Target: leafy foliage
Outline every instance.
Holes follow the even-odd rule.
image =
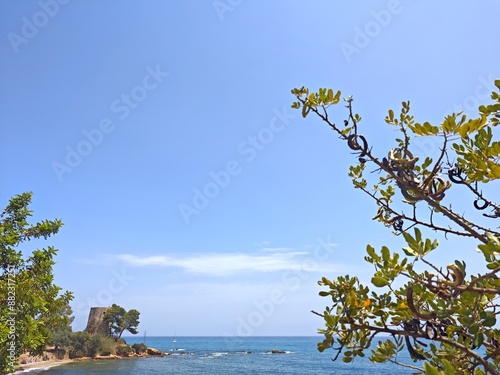
[[[136,343],[130,346],[135,350],[136,354],[140,354],[146,352],[147,350],[147,346],[143,343]]]
[[[71,324],[75,318],[72,316],[73,312],[69,304],[69,302],[61,307],[57,315],[57,319],[52,326],[50,330],[50,343],[55,345],[56,352],[60,347],[67,347],[70,343],[72,332]]]
[[[115,353],[117,344],[113,338],[104,336],[97,334],[90,334],[84,331],[82,332],[75,332],[71,334],[69,344],[67,347],[69,353],[69,357],[71,358],[94,357],[98,355],[109,355]],[[121,340],[119,344],[123,343]]]
[[[0,360],[0,374],[12,369],[12,366],[22,352],[29,351],[33,354],[40,354],[46,344],[50,343],[51,331],[70,324],[69,317],[61,313],[73,298],[70,292],[61,293],[62,289],[53,283],[54,278],[52,269],[57,250],[51,246],[35,250],[29,255],[24,254],[19,248],[28,241],[46,239],[59,231],[63,224],[60,220],[44,220],[32,225],[27,221],[33,212],[28,208],[32,198],[32,194],[28,192],[13,197],[0,215]]]
[[[325,338],[318,346],[318,350],[334,349],[336,360],[341,354],[343,361],[350,362],[356,357],[365,355],[377,335],[390,335],[390,339],[381,340],[368,358],[375,363],[390,362],[412,368],[418,373],[433,374],[500,374],[500,331],[497,327],[497,319],[500,309],[496,302],[500,293],[500,234],[497,229],[500,216],[500,205],[484,195],[479,186],[500,180],[500,142],[493,139],[493,129],[500,122],[500,93],[492,92],[493,104],[480,105],[478,118],[469,118],[461,113],[450,114],[441,124],[418,123],[410,113],[410,102],[403,102],[399,115],[389,109],[385,122],[400,131],[395,146],[384,155],[378,156],[373,153],[368,141],[359,131],[360,116],[353,113],[353,97],[344,98],[348,112],[342,128],[330,121],[328,109],[340,102],[341,93],[325,88],[313,93],[304,87],[291,90],[297,99],[291,107],[302,110],[303,118],[313,113],[321,118],[357,156],[357,162],[348,169],[353,185],[373,199],[376,205],[376,213],[373,218],[404,239],[405,244],[401,251],[392,251],[385,245],[379,250],[367,244],[365,260],[375,268],[370,287],[362,285],[356,276],[345,275],[332,280],[323,277],[319,284],[327,289],[319,294],[330,299],[330,303],[320,315],[325,320],[325,328],[319,330]],[[424,237],[423,230],[431,230],[449,235],[472,238],[478,241],[478,249],[484,256],[484,272],[478,275],[467,275],[466,264],[458,259],[446,266],[432,264],[427,257],[438,248],[438,241]],[[483,212],[484,221],[454,210],[445,198],[450,189],[460,189],[471,194],[474,208]],[[441,143],[440,152],[435,161],[428,156],[421,160],[410,143],[414,137],[431,137]],[[416,365],[401,363],[397,354],[406,349]],[[379,175],[364,176],[368,166],[374,166]],[[500,90],[500,79],[494,83]]]
[[[127,311],[122,307],[114,304],[106,311],[105,321],[110,324],[111,332],[115,337],[120,338],[123,332],[126,330],[133,334],[138,334],[137,328],[139,324],[139,317],[140,313],[134,309]]]
[[[133,353],[135,353],[135,350],[131,347],[127,345],[116,346],[116,354],[120,356],[126,357]]]

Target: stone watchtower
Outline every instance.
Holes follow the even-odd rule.
[[[107,336],[111,335],[110,334],[110,328],[109,323],[105,322],[104,318],[109,307],[93,307],[90,309],[89,316],[87,326],[84,331],[93,334],[99,334]]]

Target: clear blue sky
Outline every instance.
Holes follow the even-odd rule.
[[[313,335],[323,322],[309,310],[322,310],[327,301],[318,295],[317,279],[348,273],[369,281],[370,269],[363,261],[366,243],[400,249],[403,241],[371,218],[375,212],[373,201],[351,188],[346,167],[355,160],[341,142],[313,116],[305,120],[290,108],[292,87],[332,87],[355,97],[355,110],[363,116],[362,129],[377,152],[387,150],[395,133],[382,121],[390,107],[398,111],[401,100],[411,100],[416,120],[436,122],[453,109],[474,113],[473,108],[500,75],[500,4],[495,1],[268,1],[262,0],[150,1],[43,0],[0,2],[0,198],[3,204],[14,194],[33,190],[35,219],[60,218],[66,223],[60,233],[46,242],[59,248],[55,270],[57,284],[74,292],[75,330],[84,329],[89,307],[115,303],[141,311],[140,331],[155,335]],[[445,241],[435,260],[445,265],[456,257],[473,263],[478,259],[469,242]],[[437,144],[416,141],[422,155],[435,155]],[[341,123],[346,113],[340,105],[332,115]],[[32,242],[22,248],[32,250]]]

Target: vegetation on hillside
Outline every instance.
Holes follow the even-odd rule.
[[[139,344],[129,345],[122,339],[118,339],[110,336],[106,336],[98,334],[90,334],[87,332],[74,332],[71,336],[69,345],[66,347],[70,359],[88,357],[92,358],[98,356],[105,356],[114,355],[126,357],[135,354],[141,354],[145,352],[147,348],[144,344]]]

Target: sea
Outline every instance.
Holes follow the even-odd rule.
[[[370,363],[367,357],[357,358],[352,363],[344,363],[340,358],[332,362],[335,352],[332,350],[321,353],[317,350],[317,343],[322,340],[320,336],[309,337],[177,337],[175,342],[169,337],[126,337],[127,344],[142,343],[173,355],[164,357],[139,358],[75,362],[40,370],[32,371],[43,375],[86,375],[90,374],[105,375],[151,375],[155,374],[200,375],[235,374],[249,375],[260,374],[278,375],[285,374],[316,375],[323,374],[352,375],[356,374],[377,375],[412,374],[416,371],[389,363],[378,364]],[[398,360],[414,365],[406,351],[399,354]],[[273,354],[272,349],[284,352],[280,354]],[[374,346],[379,341],[375,339]]]

